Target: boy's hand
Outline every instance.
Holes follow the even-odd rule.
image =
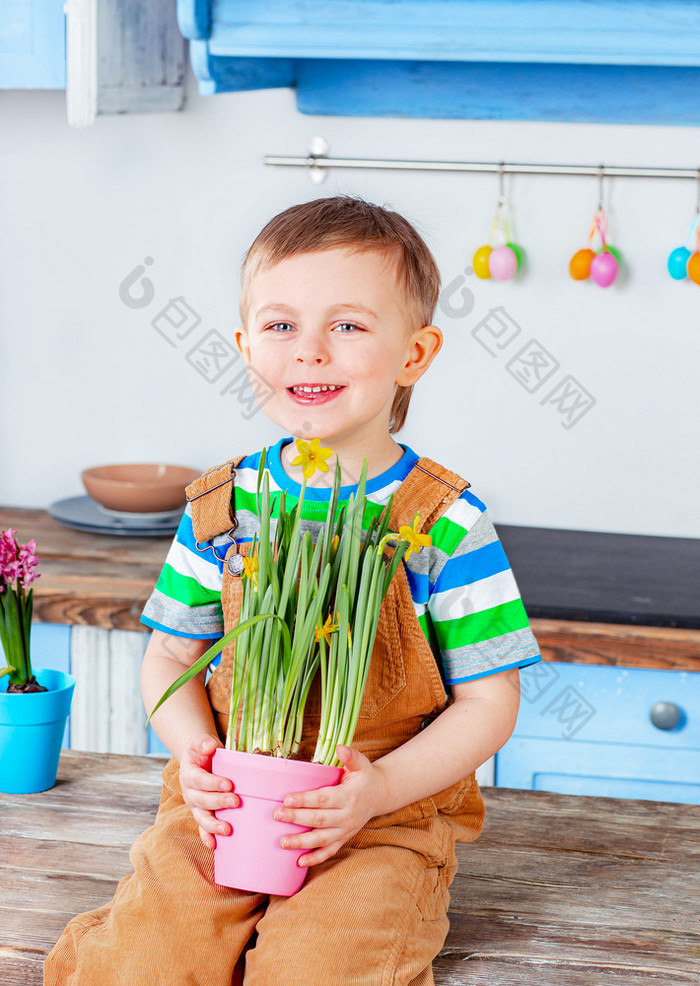
[[[197,733],[188,741],[181,754],[179,778],[184,801],[190,808],[199,828],[199,834],[202,841],[208,848],[214,849],[216,845],[214,833],[225,835],[231,834],[231,825],[216,818],[212,812],[220,809],[239,806],[239,798],[232,793],[233,785],[230,780],[211,774],[211,761],[215,750],[223,745],[218,738],[205,733]]]
[[[358,751],[345,746],[338,746],[337,755],[345,769],[338,786],[290,795],[285,800],[285,807],[275,810],[274,817],[278,820],[308,826],[311,831],[283,837],[279,844],[284,848],[301,848],[315,850],[299,857],[299,866],[311,866],[323,862],[334,854],[375,815],[382,813],[382,803],[385,793],[385,781],[383,772]]]

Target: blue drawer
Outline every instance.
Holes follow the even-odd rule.
[[[514,734],[496,757],[496,785],[582,794],[700,803],[700,673],[663,671],[544,662],[521,672],[521,706]],[[663,730],[651,721],[651,709],[659,702],[673,703],[680,711],[680,720],[676,728]]]

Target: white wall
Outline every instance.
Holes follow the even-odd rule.
[[[261,413],[245,419],[245,407],[219,393],[227,378],[210,384],[185,360],[186,345],[172,348],[150,323],[172,297],[182,296],[202,317],[202,326],[226,333],[237,323],[238,271],[241,255],[265,220],[292,203],[339,191],[356,193],[399,210],[415,222],[436,254],[446,285],[458,276],[489,232],[497,195],[495,175],[335,171],[322,186],[312,185],[303,169],[265,167],[264,153],[304,155],[313,136],[323,135],[338,156],[695,167],[700,161],[700,138],[695,128],[316,117],[297,113],[293,91],[279,90],[200,97],[190,74],[186,107],[182,113],[107,116],[85,131],[68,129],[62,92],[0,92],[0,504],[39,507],[82,491],[78,472],[86,466],[117,461],[166,461],[204,467],[275,441],[280,433]],[[611,242],[622,250],[629,266],[623,282],[606,290],[567,278],[568,258],[584,244],[597,199],[596,178],[513,176],[506,179],[516,218],[517,239],[529,253],[527,277],[507,284],[469,279],[476,305],[468,318],[436,317],[446,336],[444,350],[418,389],[401,440],[462,472],[499,522],[547,527],[700,537],[697,501],[698,467],[700,286],[673,282],[665,272],[666,255],[682,241],[696,205],[692,182],[622,179],[610,181]],[[506,369],[507,361],[532,337],[560,362],[552,387],[570,373],[595,397],[596,405],[569,430],[555,405],[540,404],[551,384],[529,394]],[[493,358],[471,332],[496,306],[503,306],[523,331],[502,355]],[[148,308],[130,310],[119,298],[119,284],[149,255],[155,296]]]

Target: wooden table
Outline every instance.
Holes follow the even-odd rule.
[[[460,869],[452,888],[451,932],[434,968],[436,986],[634,986],[638,984],[694,984],[700,981],[700,808],[676,804],[557,795],[486,787],[487,819],[479,841],[459,847]],[[56,787],[49,792],[25,796],[0,794],[0,982],[5,986],[40,986],[44,958],[73,914],[97,907],[111,898],[119,878],[129,872],[128,847],[151,822],[159,799],[161,759],[63,751]]]

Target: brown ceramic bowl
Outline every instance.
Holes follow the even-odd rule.
[[[151,513],[175,510],[186,503],[185,487],[201,474],[199,470],[181,466],[150,463],[134,464],[116,464],[90,468],[83,471],[81,477],[88,494],[105,508],[116,511],[140,513]]]

